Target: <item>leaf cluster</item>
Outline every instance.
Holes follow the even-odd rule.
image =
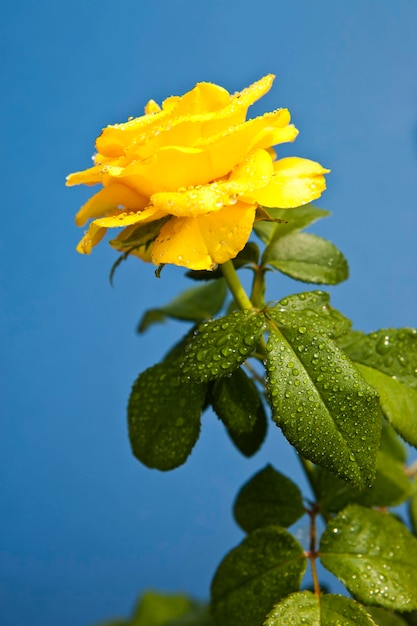
[[[128,405],[129,438],[134,456],[146,466],[166,471],[184,464],[199,438],[202,415],[209,407],[222,422],[229,437],[240,452],[249,457],[258,451],[266,435],[268,420],[279,427],[298,455],[309,478],[314,500],[306,500],[292,480],[269,465],[258,473],[238,492],[233,516],[246,535],[241,544],[228,553],[216,571],[211,588],[211,618],[206,611],[181,623],[233,626],[319,625],[350,624],[390,626],[412,624],[417,606],[417,539],[391,508],[408,502],[410,526],[415,534],[417,523],[416,481],[412,469],[407,468],[407,444],[417,447],[417,331],[413,329],[384,329],[368,334],[351,329],[351,321],[330,305],[329,295],[322,290],[305,291],[266,303],[264,280],[267,271],[277,270],[307,284],[337,284],[349,276],[345,257],[332,243],[301,230],[328,213],[309,205],[293,210],[271,209],[261,212],[254,230],[265,246],[262,255],[256,243],[250,242],[234,261],[235,268],[248,268],[253,272],[252,309],[237,310],[237,302],[228,302],[226,283],[220,272],[188,272],[197,284],[163,307],[146,311],[139,324],[139,333],[171,317],[191,323],[192,327],[162,361],[142,372],[134,383]],[[317,560],[344,584],[351,597],[322,593],[316,572]],[[306,550],[290,530],[303,517],[310,527],[310,544]],[[309,562],[312,570],[314,593],[301,585]],[[326,527],[319,540],[317,536],[316,517],[321,517]],[[142,626],[166,622],[122,622]]]

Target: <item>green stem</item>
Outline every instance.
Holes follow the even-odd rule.
[[[315,467],[313,463],[306,459],[300,454],[296,453],[299,461],[313,493],[317,504],[320,500],[320,496],[319,492],[317,488],[314,467]],[[325,510],[324,512],[320,507],[319,511],[322,518],[327,523],[329,519],[329,515]]]
[[[312,573],[314,592],[317,597],[318,601],[320,605],[321,591],[318,576],[316,564],[316,560],[318,556],[316,545],[317,537],[316,518],[319,510],[315,507],[308,512],[310,519],[310,549],[308,554],[310,562]]]
[[[249,310],[254,308],[252,303],[241,284],[234,266],[231,260],[230,260],[220,265],[220,268],[231,292],[234,298],[236,303],[242,310],[249,309]]]
[[[220,265],[221,270],[226,281],[237,305],[243,310],[252,310],[255,308],[245,291],[238,277],[236,270],[231,260],[230,260],[225,263]],[[264,355],[266,351],[265,339],[261,336],[258,346],[262,355]],[[260,357],[261,362],[264,357]]]
[[[264,298],[265,284],[264,280],[265,268],[257,266],[254,270],[254,277],[252,286],[251,299],[255,307],[261,308],[265,305]]]

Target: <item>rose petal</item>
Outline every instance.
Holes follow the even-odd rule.
[[[230,100],[230,95],[228,91],[222,87],[212,83],[206,82],[200,82],[192,89],[184,94],[176,103],[174,110],[176,116],[190,115],[201,113],[217,112],[226,106]]]
[[[134,189],[140,194],[149,197],[160,191],[175,191],[183,187],[193,186],[206,183],[215,178],[213,169],[209,154],[198,148],[167,147],[160,150],[147,160],[133,162],[125,168],[107,167],[107,175],[114,180],[121,182]]]
[[[83,237],[77,245],[76,249],[78,253],[85,254],[90,254],[93,247],[99,243],[103,238],[105,234],[107,229],[96,225],[93,223],[91,223],[88,230],[85,233]]]
[[[152,262],[157,265],[169,263],[193,269],[211,269],[217,264],[222,263],[236,256],[244,247],[250,236],[255,216],[256,206],[239,203],[233,206],[224,208],[217,213],[200,216],[193,218],[172,218],[163,226],[152,247]]]
[[[247,157],[232,173],[229,179],[201,186],[191,187],[180,192],[161,192],[151,195],[151,204],[168,214],[178,217],[193,217],[219,211],[225,206],[234,205],[238,200],[239,196],[243,196],[246,203],[254,204],[251,194],[252,191],[263,187],[269,183],[274,171],[271,157],[266,150],[257,150]]]
[[[260,149],[254,151],[246,157],[244,161],[237,166],[232,172],[229,181],[239,183],[241,190],[239,193],[246,193],[256,189],[262,188],[269,184],[274,172],[274,166],[271,155],[265,150]]]
[[[97,226],[108,228],[116,228],[129,226],[143,222],[154,221],[166,216],[166,213],[154,207],[149,208],[136,213],[134,212],[129,212],[121,211],[113,215],[94,220],[93,224]]]
[[[109,211],[113,211],[120,207],[127,209],[136,211],[144,209],[148,205],[149,201],[147,198],[139,195],[133,190],[123,184],[115,183],[102,189],[90,198],[81,208],[77,214],[75,220],[78,226],[84,225],[88,220],[100,217],[106,215]]]
[[[97,151],[107,157],[118,157],[125,154],[125,149],[132,141],[137,140],[140,136],[146,137],[147,133],[151,132],[152,128],[158,125],[171,116],[171,110],[163,110],[158,112],[156,111],[151,114],[147,114],[130,120],[124,123],[106,126],[96,141],[96,147]]]
[[[268,207],[290,208],[300,206],[309,202],[319,197],[326,188],[326,183],[323,174],[330,172],[318,163],[307,159],[303,159],[295,157],[288,157],[280,160],[274,163],[274,167],[275,173],[268,185],[262,189],[258,190],[253,194],[253,198],[261,205]]]
[[[214,135],[221,133],[245,121],[248,107],[270,89],[274,76],[268,75],[241,92],[231,96],[221,87],[208,83],[200,83],[192,90],[183,96],[175,107],[173,116],[166,119],[160,124],[151,128],[145,135],[125,147],[125,151],[134,158],[144,159],[150,156],[163,147],[170,146],[198,147],[201,143]]]
[[[92,167],[84,170],[69,174],[66,179],[66,186],[72,186],[80,184],[91,185],[97,184],[101,182],[102,178],[101,170],[103,166],[99,165],[96,165]]]

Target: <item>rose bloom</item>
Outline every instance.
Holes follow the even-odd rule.
[[[204,81],[182,96],[171,96],[162,103],[162,108],[153,99],[145,106],[145,115],[124,123],[107,126],[97,140],[93,167],[68,175],[67,185],[85,184],[90,185],[101,184],[102,188],[76,214],[76,225],[81,226],[92,220],[77,248],[80,253],[89,254],[109,228],[124,229],[109,243],[118,250],[127,251],[155,264],[173,264],[196,270],[210,269],[235,257],[243,249],[251,234],[258,206],[284,208],[297,207],[318,198],[326,187],[323,174],[329,171],[314,161],[295,157],[276,159],[272,146],[294,140],[299,132],[291,123],[288,109],[279,109],[246,121],[248,107],[270,90],[274,75],[268,75],[242,91],[231,95],[224,88]]]

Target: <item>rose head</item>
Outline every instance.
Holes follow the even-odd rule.
[[[106,127],[97,139],[93,167],[67,176],[67,185],[86,184],[101,184],[102,188],[81,208],[76,217],[77,226],[92,220],[76,250],[86,254],[102,239],[108,228],[123,228],[110,243],[116,249],[129,252],[157,265],[170,263],[192,269],[210,269],[233,258],[243,249],[251,234],[257,206],[288,208],[296,207],[318,198],[326,187],[323,174],[329,172],[316,162],[295,157],[276,160],[272,146],[295,139],[299,131],[290,123],[290,115],[287,109],[280,109],[246,121],[248,107],[270,90],[274,77],[269,75],[240,92],[231,95],[219,85],[202,82],[182,96],[170,96],[159,106],[152,100],[146,105],[144,116]]]

